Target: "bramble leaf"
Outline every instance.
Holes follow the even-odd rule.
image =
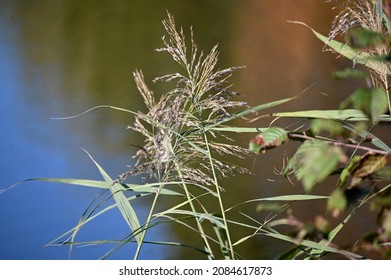
[[[386,92],[381,88],[370,89],[368,88],[359,88],[349,97],[341,104],[341,109],[344,109],[351,104],[352,104],[354,108],[360,110],[374,123],[378,122],[381,118],[382,114],[386,112],[388,108],[388,100]]]
[[[342,162],[346,160],[343,152],[340,147],[332,146],[329,145],[320,140],[307,140],[300,146],[294,155],[290,160],[288,166],[289,169],[293,170],[298,180],[301,181],[306,192],[311,191],[314,185],[322,181],[335,170],[339,162]]]
[[[285,130],[281,128],[277,127],[272,127],[264,130],[253,139],[250,141],[249,146],[250,151],[257,153],[263,152],[269,149],[273,148],[278,147],[288,140],[288,132]]]

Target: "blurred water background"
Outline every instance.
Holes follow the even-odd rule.
[[[102,109],[72,120],[54,120],[50,118],[75,115],[96,105],[106,104],[136,110],[143,110],[144,106],[133,82],[132,71],[142,69],[147,81],[177,69],[166,54],[155,53],[154,49],[162,46],[161,36],[165,34],[161,22],[169,11],[186,33],[192,25],[200,49],[208,51],[218,42],[220,54],[219,68],[245,64],[247,66],[232,77],[233,89],[241,93],[250,106],[296,95],[311,86],[306,97],[290,103],[278,110],[322,109],[333,108],[358,85],[350,82],[332,80],[331,72],[349,66],[349,62],[332,54],[322,52],[323,46],[305,27],[286,22],[293,19],[304,22],[326,35],[338,10],[322,0],[284,0],[266,1],[252,0],[185,0],[116,0],[112,1],[96,0],[16,0],[0,0],[0,160],[1,171],[0,187],[5,188],[26,178],[47,177],[101,179],[98,172],[81,148],[86,148],[113,178],[125,171],[131,162],[134,151],[130,144],[141,140],[124,128],[133,122],[128,114]],[[99,191],[82,187],[40,182],[28,182],[0,196],[0,259],[67,259],[69,247],[43,247],[50,241],[75,225],[83,212]],[[300,186],[293,186],[273,173],[273,167],[281,168],[281,151],[272,151],[245,163],[258,175],[236,177],[224,182],[226,205],[253,198],[300,192]],[[77,240],[119,239],[127,234],[128,230],[118,211],[111,211],[79,231]],[[274,258],[290,245],[263,237],[258,237],[247,241],[238,253],[253,259]],[[192,250],[173,247],[145,245],[141,259],[181,259],[204,258]],[[149,239],[193,242],[187,232],[166,224],[153,231]],[[73,248],[71,259],[96,259],[109,250],[112,245]],[[303,206],[296,214],[304,218],[325,212],[324,205]],[[127,245],[110,257],[114,259],[130,259],[133,254],[131,245]],[[136,204],[136,209],[144,218],[151,201],[145,200]],[[262,221],[262,215],[255,211],[256,205],[249,205],[241,210]],[[352,242],[358,237],[348,227],[340,239]],[[362,220],[351,220],[351,228],[364,229],[371,226]],[[237,139],[238,144],[246,146],[252,135],[242,134]],[[267,125],[270,120],[263,120],[253,125]],[[234,234],[236,239],[244,234],[238,229]],[[151,85],[154,91],[159,92],[159,84]]]

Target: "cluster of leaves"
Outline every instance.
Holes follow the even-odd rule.
[[[286,224],[293,225],[298,229],[298,236],[300,240],[311,238],[310,232],[322,233],[319,242],[330,244],[346,222],[350,220],[356,210],[366,203],[370,203],[370,209],[377,212],[377,229],[362,238],[362,243],[355,246],[354,250],[361,246],[382,253],[384,257],[391,257],[391,206],[390,202],[391,176],[389,163],[391,154],[391,148],[371,132],[382,123],[391,122],[390,113],[391,103],[389,95],[388,79],[391,72],[389,55],[391,51],[390,22],[382,1],[366,1],[362,0],[349,5],[335,22],[333,29],[328,37],[321,34],[310,28],[317,38],[324,42],[327,48],[353,61],[353,67],[334,73],[335,78],[359,78],[365,80],[367,87],[359,88],[346,99],[341,101],[340,109],[334,110],[321,110],[275,113],[274,116],[280,118],[299,118],[303,120],[300,127],[289,130],[279,127],[265,128],[250,141],[250,150],[256,153],[263,153],[270,149],[279,147],[293,141],[297,141],[301,143],[289,159],[283,174],[292,180],[291,175],[302,184],[306,193],[313,191],[314,187],[329,177],[338,176],[334,187],[328,198],[327,209],[335,217],[346,215],[344,223],[331,230],[326,226],[328,220],[316,218],[316,222],[310,226],[311,230],[304,230],[307,223],[292,223],[292,218],[285,219]],[[324,252],[314,249],[309,257],[320,257]],[[346,43],[339,42],[334,38],[338,35],[345,35]],[[289,257],[296,257],[295,253]]]

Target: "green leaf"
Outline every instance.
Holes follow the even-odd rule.
[[[382,227],[384,231],[384,234],[389,238],[391,238],[391,212],[389,211],[385,211],[382,224]]]
[[[349,221],[354,215],[358,207],[355,207],[344,220],[331,230],[328,235],[328,239],[327,243],[331,243],[338,234]],[[311,255],[315,254],[319,254],[323,253],[324,250],[316,248],[313,248],[310,253]],[[318,243],[321,244],[325,244],[325,240],[322,240]]]
[[[388,34],[384,34],[363,28],[355,28],[349,30],[347,38],[348,45],[355,49],[363,49],[376,47],[384,44],[390,41],[390,38]]]
[[[271,202],[265,203],[267,202],[262,202],[257,205],[256,210],[257,212],[266,211],[280,212],[284,210],[279,203]]]
[[[355,78],[368,78],[369,76],[370,75],[366,72],[358,69],[354,69],[349,67],[350,68],[346,68],[343,70],[333,72],[333,77],[336,79]]]
[[[301,195],[289,195],[275,196],[271,197],[254,199],[243,202],[235,205],[227,209],[226,212],[230,211],[235,208],[241,205],[242,205],[255,202],[276,201],[286,201],[290,202],[295,201],[304,201],[311,200],[326,199],[330,198],[328,196],[312,195],[307,194],[303,194]]]
[[[301,181],[306,192],[311,191],[314,185],[322,181],[336,169],[338,163],[345,160],[345,156],[339,147],[331,146],[328,145],[322,141],[318,140],[307,140],[298,148],[296,152],[290,160],[288,166],[289,169],[293,170],[298,180]]]
[[[295,259],[300,252],[302,252],[302,248],[299,247],[301,246],[296,246],[288,250],[282,254],[278,257],[277,256],[277,260],[291,260]]]
[[[137,216],[132,206],[124,194],[122,189],[117,184],[113,184],[113,180],[110,177],[105,171],[93,158],[88,152],[84,150],[96,166],[107,184],[113,196],[114,200],[124,219],[132,231],[134,233],[140,230],[140,224]],[[135,237],[138,243],[141,242],[141,236],[135,233]]]
[[[205,132],[207,130],[215,130],[217,126],[218,127],[225,123],[245,116],[251,114],[277,106],[278,106],[291,101],[301,96],[299,95],[292,97],[278,100],[258,105],[254,106],[250,108],[234,114],[222,120],[205,126],[204,128]]]
[[[354,109],[348,109],[344,110],[311,110],[303,111],[285,112],[273,113],[272,116],[277,117],[301,118],[308,118],[312,119],[315,118],[326,119],[330,119],[344,121],[368,121],[368,118],[362,111]],[[391,122],[391,118],[387,115],[381,115],[379,121]]]
[[[382,114],[386,112],[388,108],[388,100],[386,92],[380,88],[373,89],[365,88],[359,88],[347,99],[341,104],[341,108],[344,109],[350,104],[352,104],[354,108],[360,110],[374,123],[378,122],[381,118]]]
[[[383,168],[376,172],[376,175],[384,179],[391,180],[391,167],[388,166],[388,167]]]
[[[342,135],[344,134],[346,130],[342,127],[340,123],[335,120],[329,119],[316,119],[312,121],[311,126],[311,131],[314,135],[318,135],[323,131],[325,131],[333,135],[338,135],[336,136]]]
[[[338,185],[338,187],[342,188],[346,183],[348,180],[354,169],[356,169],[361,159],[361,156],[356,155],[350,160],[348,165],[342,170],[339,180]]]
[[[356,50],[349,46],[345,44],[329,38],[317,32],[313,29],[307,25],[301,22],[292,21],[292,23],[304,25],[312,31],[319,40],[320,40],[336,52],[345,57],[351,60],[355,63],[358,63],[366,66],[376,71],[376,70],[381,69],[385,69],[384,64],[380,62],[373,60],[369,54],[362,52]],[[387,73],[390,74],[390,70],[388,70]]]
[[[343,125],[343,127],[359,135],[362,139],[366,141],[370,141],[370,143],[386,152],[391,153],[391,148],[385,143],[377,137],[368,131],[365,130],[356,126],[354,126],[351,124],[345,122],[341,125]],[[359,123],[358,126],[361,126]]]
[[[79,230],[82,226],[90,222],[101,215],[110,210],[116,207],[117,206],[114,202],[114,204],[108,206],[93,215],[88,215],[88,218],[82,220],[75,226],[66,232],[57,237],[53,240],[48,243],[49,246],[58,242],[62,244],[64,242],[59,240],[62,239],[66,237],[73,232],[75,232]],[[147,194],[138,194],[127,198],[128,201],[133,200],[144,197],[145,196],[150,194],[145,193]]]
[[[328,209],[333,211],[337,210],[339,212],[345,210],[348,204],[348,202],[346,197],[344,194],[343,190],[342,190],[338,188],[333,191],[328,201]]]
[[[265,150],[273,148],[278,147],[285,142],[288,138],[288,132],[281,128],[277,127],[272,127],[267,129],[266,129],[259,134],[253,139],[250,142],[249,147],[250,151],[257,153],[265,151]]]
[[[85,187],[89,187],[105,189],[109,189],[107,182],[103,181],[83,179],[67,178],[30,178],[16,183],[8,188],[4,190],[0,190],[0,195],[6,191],[11,189],[21,184],[34,181],[38,181],[74,185]],[[168,185],[181,184],[184,182],[176,181],[169,181],[171,182],[154,183],[150,183],[142,185],[130,184],[120,183],[116,183],[117,187],[122,189],[124,191],[132,191],[130,192],[153,194],[157,192],[159,186],[164,185]],[[160,190],[160,194],[169,195],[184,196],[181,193],[167,189],[163,188]]]
[[[56,183],[60,183],[74,185],[86,187],[100,188],[105,189],[109,189],[107,182],[103,181],[82,179],[66,178],[31,178],[19,183],[18,184],[30,181],[39,181]],[[159,185],[166,184],[171,184],[182,183],[180,182],[171,182],[167,183],[153,183],[141,185],[120,183],[116,183],[116,186],[120,189],[124,191],[130,191],[138,193],[156,193]],[[182,194],[168,189],[162,189],[160,194],[169,195],[175,195],[182,196]]]
[[[322,241],[318,243],[313,241],[307,240],[303,240],[299,242],[301,246],[306,246],[306,247],[321,251],[322,252],[329,252],[341,254],[350,259],[362,259],[362,256],[344,250],[340,250],[336,248],[329,246],[326,242],[322,242]],[[263,233],[264,235],[289,242],[294,244],[297,245],[297,239],[293,238],[289,236],[278,233]]]

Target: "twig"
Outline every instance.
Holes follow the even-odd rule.
[[[359,144],[356,145],[343,142],[330,140],[326,140],[322,139],[323,142],[329,145],[345,147],[345,148],[349,148],[361,150],[378,154],[381,154],[386,156],[391,155],[391,153],[381,150],[368,147],[359,145]],[[309,136],[304,134],[299,134],[289,133],[288,135],[289,139],[294,140],[314,140],[319,138]]]

